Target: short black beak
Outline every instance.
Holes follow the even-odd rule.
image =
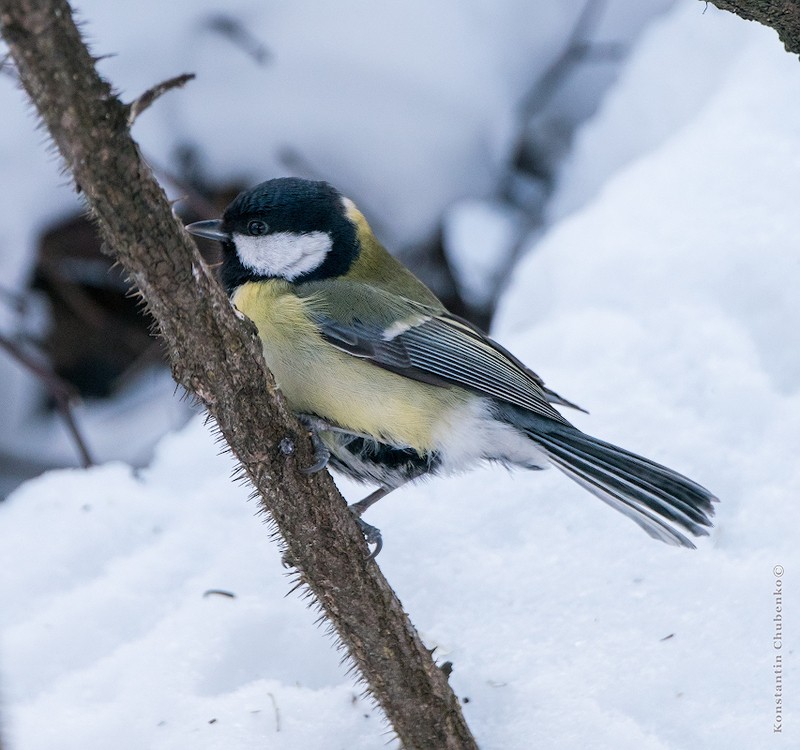
[[[218,220],[205,220],[192,223],[185,226],[186,231],[196,236],[221,242],[229,242],[231,238],[228,232],[223,231],[222,226],[222,221]]]

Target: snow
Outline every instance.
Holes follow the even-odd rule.
[[[611,174],[628,162],[647,153],[691,120],[730,73],[729,67],[740,57],[742,46],[751,33],[749,26],[731,13],[721,13],[711,6],[699,10],[695,4],[683,2],[668,21],[652,24],[645,32],[646,40],[638,50],[638,64],[626,66],[621,72],[618,82],[601,104],[599,115],[578,134],[567,162],[558,192],[547,208],[550,219],[555,220],[574,210],[597,192]],[[679,38],[675,36],[676,25],[680,26]]]
[[[512,260],[511,255],[519,230],[520,216],[506,205],[496,201],[466,199],[453,204],[443,216],[443,243],[444,251],[462,295],[475,308],[489,310],[498,286],[503,280],[502,274]]]
[[[786,53],[772,32],[686,0],[645,36],[608,101],[582,131],[555,200],[557,222],[520,262],[496,320],[495,335],[559,392],[593,412],[568,416],[582,428],[681,470],[715,491],[721,499],[712,536],[692,552],[660,545],[555,471],[509,473],[492,467],[398,491],[369,511],[368,520],[383,530],[385,547],[378,561],[428,645],[455,665],[451,680],[481,747],[511,749],[720,750],[798,745],[795,647],[800,640],[798,512],[800,420],[796,197],[800,192],[800,85],[796,58]],[[11,750],[62,748],[237,748],[385,747],[387,726],[338,663],[338,655],[299,596],[285,596],[291,583],[247,489],[230,482],[231,463],[199,419],[161,441],[152,465],[137,473],[122,463],[49,473],[22,486],[0,509],[0,681],[4,735]],[[784,731],[775,736],[775,656],[783,656]],[[774,649],[777,581],[781,581],[782,650]],[[495,221],[477,204],[471,221]],[[350,500],[365,491],[341,482]],[[691,93],[683,90],[691,70],[698,74]],[[496,224],[476,229],[491,240]]]

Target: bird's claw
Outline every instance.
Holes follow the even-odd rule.
[[[379,529],[367,523],[356,513],[353,514],[356,515],[356,521],[363,535],[368,546],[374,545],[374,548],[366,559],[371,560],[375,559],[382,549],[383,546],[382,535]]]
[[[312,443],[314,447],[314,455],[315,459],[314,463],[307,467],[303,467],[299,470],[304,474],[313,474],[319,472],[328,465],[331,455],[330,451],[316,434],[312,434]]]
[[[317,430],[318,425],[312,421],[313,418],[303,416],[299,417],[300,422],[308,429],[314,450],[314,463],[309,466],[300,469],[301,473],[306,474],[313,474],[319,472],[327,466],[330,460],[331,455],[330,451],[321,438]]]

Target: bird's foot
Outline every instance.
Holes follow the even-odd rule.
[[[382,549],[383,545],[382,536],[381,532],[378,528],[367,523],[361,518],[357,511],[353,510],[358,525],[364,536],[365,540],[370,547],[374,546],[367,559],[370,560],[375,559]]]
[[[383,547],[382,536],[379,529],[365,522],[361,517],[364,512],[372,505],[391,491],[391,488],[385,487],[381,487],[362,500],[358,502],[351,504],[349,508],[355,517],[368,545],[375,545],[375,549],[371,553],[368,559],[375,559]]]

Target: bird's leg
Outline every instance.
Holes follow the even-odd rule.
[[[382,486],[360,501],[352,504],[349,506],[352,512],[359,518],[367,509],[391,492],[395,488],[391,487]]]

